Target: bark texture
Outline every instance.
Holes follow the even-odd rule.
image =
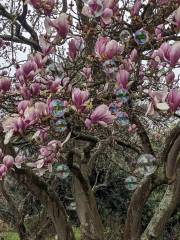
[[[39,179],[40,178],[33,173],[33,172],[28,169],[16,169],[16,173],[13,173],[18,181],[26,186],[42,203],[45,207],[47,207],[48,214],[54,224],[57,233],[60,240],[75,240],[73,232],[70,224],[68,223],[67,216],[66,212],[64,207],[54,192],[50,189],[48,187],[46,183]]]
[[[70,168],[73,173],[74,173],[73,190],[75,198],[77,208],[77,212],[78,216],[81,226],[81,239],[84,240],[103,240],[104,238],[104,231],[101,219],[97,209],[96,200],[93,192],[90,185],[88,178],[87,161],[88,161],[87,156],[89,153],[88,151],[86,155],[84,151],[85,143],[86,142],[82,142],[78,141],[77,143],[76,141],[76,150],[78,150],[74,152],[72,161],[75,163],[71,164],[70,163]]]

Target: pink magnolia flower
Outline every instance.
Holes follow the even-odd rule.
[[[54,140],[50,142],[49,142],[47,146],[44,146],[40,148],[40,154],[38,158],[39,160],[35,163],[37,164],[37,168],[47,167],[51,173],[52,169],[52,164],[57,160],[56,157],[59,150],[60,147],[61,149],[61,142],[59,141]]]
[[[178,62],[180,58],[180,41],[176,42],[175,44],[173,44],[171,48],[169,57],[170,63],[171,66],[175,66]]]
[[[95,47],[95,52],[97,56],[98,57],[102,60],[111,59],[117,56],[123,52],[123,48],[118,42],[114,40],[110,40],[109,38],[105,37],[99,37],[96,42]]]
[[[5,77],[0,77],[0,91],[4,92],[4,93],[8,91],[9,91],[9,90],[11,86],[11,80]]]
[[[175,78],[175,75],[173,71],[171,71],[167,74],[166,79],[166,83],[168,83],[168,84],[173,82]]]
[[[71,59],[74,60],[78,57],[80,52],[83,50],[84,46],[84,42],[82,38],[80,37],[76,37],[72,39],[71,39],[68,44],[69,46],[69,50],[68,54]]]
[[[176,11],[175,17],[176,23],[177,28],[180,29],[180,5],[179,7]]]
[[[74,88],[72,92],[72,98],[73,104],[76,110],[80,111],[84,111],[86,107],[87,102],[89,98],[89,93],[86,89],[86,91],[83,91],[78,88]]]
[[[7,118],[4,122],[3,120],[2,126],[5,133],[4,145],[5,144],[9,143],[9,142],[14,133],[18,133],[22,134],[26,126],[24,120],[17,115],[18,116],[12,117]]]
[[[7,167],[3,164],[1,164],[0,167],[0,179],[1,179],[6,176],[7,172]]]
[[[133,62],[135,62],[137,58],[138,54],[137,50],[135,49],[133,49],[130,55],[130,60]]]
[[[22,96],[27,99],[30,99],[32,95],[30,89],[28,89],[28,88],[25,84],[21,86],[20,87],[19,89]]]
[[[166,43],[163,43],[160,47],[157,52],[154,53],[152,57],[154,56],[156,59],[158,55],[161,61],[169,61],[170,57],[171,46],[170,44],[165,42]]]
[[[171,111],[175,112],[180,106],[180,90],[174,89],[170,91],[168,95],[168,103]]]
[[[14,164],[17,168],[21,168],[21,166],[25,161],[25,156],[21,154],[18,154],[15,158]]]
[[[163,30],[163,24],[158,25],[155,29],[155,33],[158,40],[159,39],[163,36],[162,28]]]
[[[10,132],[8,131],[18,132],[22,134],[25,128],[25,124],[22,118],[17,115],[18,116],[12,117],[10,117],[5,120],[2,124],[4,132]]]
[[[69,31],[70,27],[68,19],[68,17],[65,13],[61,13],[57,19],[53,20],[54,21],[49,20],[49,25],[55,28],[57,32],[57,35],[61,37],[62,38],[66,38],[67,35]]]
[[[104,8],[102,0],[89,0],[88,3],[88,7],[90,11],[92,16],[98,17],[101,16]]]
[[[27,125],[33,124],[39,120],[40,115],[37,111],[34,106],[29,106],[31,107],[27,107],[24,112],[24,120],[26,124],[29,124]]]
[[[116,79],[118,87],[121,88],[127,89],[128,87],[129,73],[128,71],[124,70],[119,70],[116,75]]]
[[[118,41],[113,40],[109,41],[106,45],[105,52],[105,54],[108,59],[111,59],[120,54],[123,52],[123,47],[118,44],[120,43],[116,42]]]
[[[47,140],[48,136],[48,133],[49,127],[45,127],[47,128],[41,128],[35,132],[33,136],[32,135],[32,139],[35,139],[38,143],[40,141],[41,142],[45,142],[43,141]]]
[[[10,155],[6,155],[3,159],[3,161],[4,165],[8,168],[6,169],[9,169],[13,166],[14,162],[14,158]]]
[[[46,103],[42,102],[36,102],[35,105],[35,110],[36,112],[40,117],[48,115],[49,111],[48,106]]]
[[[28,80],[32,80],[34,77],[38,68],[38,67],[35,61],[31,60],[29,61],[28,61],[19,68],[16,71],[16,78],[21,82],[19,83],[23,83],[27,81]]]
[[[114,11],[115,10],[117,5],[118,5],[118,1],[116,0],[103,0],[104,8],[109,8],[113,10]]]
[[[24,100],[18,103],[18,110],[19,114],[23,115],[26,108],[30,106],[31,105],[31,101],[27,100]]]
[[[39,53],[36,53],[34,57],[33,56],[32,61],[34,61],[39,69],[46,67],[45,66],[46,61],[47,63],[47,57],[43,57],[41,53],[37,52]]]
[[[55,93],[62,88],[61,83],[62,82],[61,79],[58,78],[53,81],[51,79],[48,83],[48,87],[51,92],[54,93]]]
[[[92,128],[90,127],[94,124],[99,124],[103,126],[107,126],[107,125],[112,123],[114,121],[115,117],[116,116],[112,115],[110,111],[108,106],[103,104],[97,107],[96,108],[92,113],[90,117],[90,118],[85,120],[85,124],[87,128]]]
[[[37,9],[37,10],[42,9],[44,10],[45,15],[50,15],[55,5],[55,0],[29,0],[28,3],[29,1],[31,5],[32,4],[33,7]]]
[[[160,5],[165,5],[169,3],[169,0],[157,0],[157,3]]]
[[[81,72],[81,73],[89,82],[92,81],[92,71],[91,67],[84,67]]]
[[[169,108],[168,103],[167,105],[166,100],[168,93],[166,90],[162,91],[152,91],[150,88],[149,93],[150,98],[151,96],[151,101],[148,106],[147,113],[146,111],[146,115],[153,115],[154,113],[155,112],[154,107],[160,110],[168,110]]]
[[[41,87],[40,83],[36,83],[36,82],[32,84],[31,85],[30,87],[32,95],[37,96],[39,96],[41,88]]]
[[[101,59],[105,59],[106,57],[105,52],[106,46],[109,40],[109,38],[107,37],[99,37],[96,42],[95,47],[95,52],[98,58],[99,57]]]
[[[112,21],[113,14],[113,10],[109,8],[105,8],[102,15],[102,20],[105,25],[107,25],[111,23]]]
[[[39,39],[39,43],[42,50],[42,54],[43,52],[44,56],[48,56],[49,54],[53,53],[54,49],[51,44],[47,42],[43,36],[40,36]]]
[[[142,5],[141,0],[136,0],[132,9],[131,10],[131,15],[133,16],[137,16],[138,15]]]

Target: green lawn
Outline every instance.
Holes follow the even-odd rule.
[[[15,232],[8,232],[4,233],[0,233],[0,237],[4,237],[5,240],[19,240],[18,234]],[[80,232],[79,228],[73,228],[75,235],[76,240],[80,240]]]
[[[74,231],[76,240],[80,240],[80,229],[76,227],[76,229],[74,226],[73,231]]]
[[[19,240],[18,234],[15,232],[5,232],[7,233],[2,233],[1,232],[0,237],[4,237],[5,240]]]

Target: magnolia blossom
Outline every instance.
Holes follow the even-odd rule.
[[[107,126],[107,125],[112,123],[114,121],[115,117],[116,116],[112,115],[110,111],[108,106],[103,104],[97,107],[96,108],[92,113],[90,117],[90,118],[85,120],[85,124],[87,128],[92,128],[90,127],[94,124],[99,124],[103,126]]]
[[[113,10],[109,8],[105,8],[102,15],[102,20],[105,25],[107,25],[111,23],[112,21],[113,14]]]
[[[4,92],[4,93],[10,90],[11,84],[11,80],[5,77],[0,77],[0,91]]]
[[[46,41],[44,37],[42,36],[40,36],[39,39],[39,43],[42,50],[42,54],[43,52],[44,56],[48,56],[49,54],[53,53],[54,49],[52,45]]]
[[[1,179],[6,176],[7,170],[7,168],[5,164],[1,164],[0,167],[0,179]]]
[[[175,42],[175,44],[173,44],[172,48],[171,46],[170,54],[169,58],[171,66],[175,66],[178,62],[180,58],[180,40],[179,42]]]
[[[86,5],[85,3],[82,10],[82,14],[88,17],[101,17],[102,22],[106,25],[111,23],[112,22],[112,18],[113,16],[116,12],[118,8],[118,5],[116,0],[89,0]]]
[[[141,0],[136,0],[134,5],[132,9],[131,10],[131,15],[134,16],[138,15],[142,5]]]
[[[18,103],[18,110],[19,114],[23,115],[25,110],[27,110],[25,109],[31,105],[31,101],[27,100],[24,100]]]
[[[55,0],[29,0],[30,4],[32,4],[34,8],[38,9],[36,10],[43,9],[45,14],[46,15],[50,15],[55,5]]]
[[[66,38],[67,35],[69,31],[70,27],[68,19],[68,17],[65,13],[61,13],[57,19],[51,21],[51,20],[48,21],[49,25],[55,28],[57,32],[57,36],[61,37],[62,38]]]
[[[8,168],[6,169],[9,169],[13,166],[14,162],[14,158],[10,155],[6,155],[7,156],[4,156],[3,161],[4,165]]]
[[[173,83],[174,79],[175,79],[175,75],[173,71],[171,71],[167,74],[166,79],[167,84],[172,83]]]
[[[32,139],[35,139],[38,143],[40,141],[41,142],[45,142],[43,141],[47,140],[48,136],[48,133],[49,127],[45,127],[47,128],[41,128],[35,132],[33,136],[32,135]]]
[[[155,28],[155,32],[157,39],[160,39],[163,35],[163,34],[162,30],[164,26],[165,25],[161,24],[159,25]]]
[[[158,51],[155,57],[158,55],[159,56],[161,61],[169,61],[170,56],[171,46],[170,44],[165,42],[165,43],[162,44],[158,50]]]
[[[24,112],[24,120],[27,125],[33,124],[38,121],[40,116],[38,112],[36,110],[34,106],[29,106],[31,107],[27,107]]]
[[[149,90],[149,96],[150,96],[152,101],[149,103],[148,108],[146,114],[147,115],[153,115],[155,111],[154,108],[155,107],[160,110],[168,110],[169,108],[168,103],[167,105],[166,100],[168,93],[166,90],[162,91],[155,91]]]
[[[52,164],[56,161],[56,157],[58,152],[62,145],[60,141],[52,140],[54,141],[49,142],[47,146],[44,146],[40,148],[40,154],[36,163],[36,167],[40,169],[40,168],[47,167],[50,172],[52,172]]]
[[[18,116],[12,117],[7,118],[5,121],[4,120],[2,124],[4,132],[10,132],[8,131],[18,132],[22,134],[24,129],[25,129],[25,124],[22,118],[17,115]]]
[[[98,17],[102,15],[104,7],[103,5],[103,1],[101,0],[89,0],[86,7],[87,8],[86,10],[82,10],[82,11],[85,15],[88,10],[90,14],[92,16]]]
[[[130,60],[133,62],[135,62],[138,56],[138,53],[136,49],[133,49],[130,55]]]
[[[78,57],[80,52],[83,50],[84,46],[84,42],[82,38],[80,37],[76,37],[72,39],[71,39],[68,44],[69,46],[69,50],[68,54],[71,59],[74,60]]]
[[[25,111],[24,112],[24,120],[28,125],[33,124],[38,121],[41,117],[45,116],[49,113],[48,109],[48,105],[46,103],[42,102],[36,102],[34,106],[30,106],[26,107]]]
[[[72,92],[72,98],[73,104],[76,110],[80,111],[84,111],[86,107],[87,102],[88,102],[89,97],[89,93],[86,89],[86,91],[83,91],[78,88],[74,88]]]
[[[19,87],[20,92],[22,96],[26,99],[30,99],[32,96],[31,91],[24,83],[23,85]]]
[[[109,38],[105,37],[99,37],[97,41],[96,40],[95,49],[96,56],[100,58],[102,60],[111,59],[119,55],[123,52],[123,48],[118,42],[114,40],[110,40]]]
[[[21,82],[19,83],[23,83],[27,81],[28,80],[32,80],[36,74],[38,67],[35,61],[31,60],[29,61],[28,61],[19,68],[16,71],[16,78]]]
[[[25,156],[21,153],[20,153],[15,157],[14,164],[17,168],[21,168],[21,166],[25,161]]]
[[[30,88],[32,95],[37,96],[41,95],[40,94],[41,87],[40,83],[36,83],[36,82],[32,84],[31,84]]]
[[[179,42],[175,42],[172,46],[168,43],[163,43],[158,50],[158,51],[156,55],[156,56],[158,55],[161,61],[165,61],[169,63],[170,63],[171,66],[175,66],[178,62],[180,58],[180,42],[178,41]]]
[[[180,106],[180,90],[174,89],[170,91],[168,95],[168,103],[171,111],[175,112]]]
[[[127,89],[128,87],[129,73],[128,71],[124,70],[119,70],[116,75],[117,86],[120,88]]]
[[[56,80],[49,80],[48,83],[48,87],[50,91],[50,92],[55,93],[63,87],[61,86],[62,80],[58,78],[54,79]]]
[[[46,67],[45,66],[46,61],[47,63],[47,56],[45,57],[44,58],[42,54],[38,52],[39,53],[36,53],[34,57],[33,56],[32,61],[34,61],[39,69]]]
[[[20,117],[17,115],[16,116],[7,118],[5,121],[3,121],[2,125],[3,129],[6,134],[5,135],[4,144],[10,143],[9,142],[14,133],[18,133],[22,134],[24,131],[26,126],[24,120]]]
[[[35,111],[36,109],[37,115],[38,113],[40,117],[48,115],[49,111],[48,106],[49,105],[43,102],[36,102],[34,106],[35,106]]]
[[[92,71],[91,67],[84,67],[81,72],[81,73],[89,82],[92,81]]]

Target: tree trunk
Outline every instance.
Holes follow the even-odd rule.
[[[18,181],[26,186],[42,203],[47,208],[49,216],[54,224],[57,233],[60,240],[75,240],[72,228],[70,224],[68,222],[66,212],[64,207],[56,195],[52,190],[48,188],[47,184],[44,182],[37,176],[31,171],[28,169],[16,169],[16,170],[13,174]]]
[[[162,173],[163,168],[162,170],[160,167],[159,171],[152,175],[147,177],[144,179],[142,181],[134,193],[131,200],[128,210],[125,226],[124,236],[124,240],[139,240],[141,235],[141,223],[142,213],[145,205],[151,193],[154,189],[158,185],[163,183],[164,179],[164,175]]]
[[[19,235],[20,240],[28,240],[28,237],[25,225],[24,226],[24,221],[22,220],[24,220],[17,207],[16,206],[16,205],[10,194],[8,193],[4,185],[5,183],[5,181],[2,181],[0,185],[1,185],[1,191],[8,204],[10,209],[12,213],[12,215],[14,215],[15,224],[17,231]]]
[[[74,162],[79,165],[80,174],[82,174],[83,182],[79,175],[75,173],[73,184],[73,188],[76,204],[78,217],[81,224],[81,239],[84,240],[103,240],[104,238],[104,231],[101,219],[97,209],[96,200],[93,192],[89,183],[87,169],[87,162],[85,158],[83,150],[84,148],[85,143],[83,142],[78,142],[76,146],[80,154],[74,154]]]
[[[167,187],[166,193],[165,193],[163,198],[154,214],[154,215],[147,227],[144,233],[142,234],[141,239],[141,240],[145,240],[158,239],[159,236],[161,235],[164,228],[166,224],[175,210],[179,201],[180,201],[180,173],[175,183]]]

